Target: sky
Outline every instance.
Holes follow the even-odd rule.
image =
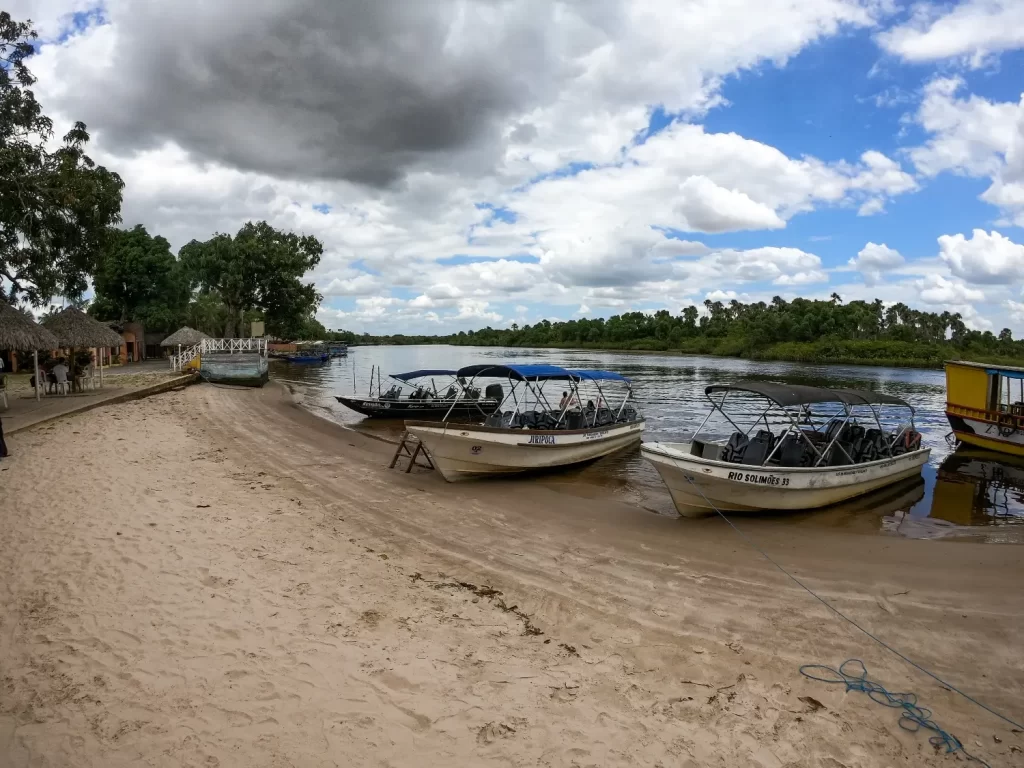
[[[707,300],[770,301],[773,296],[901,301],[923,310],[960,312],[975,329],[1024,328],[1024,0],[975,0],[937,4],[866,0],[291,0],[6,0],[13,18],[34,20],[42,45],[29,64],[39,78],[35,93],[59,127],[82,119],[92,135],[90,155],[125,179],[123,225],[142,224],[179,246],[258,220],[321,239],[325,256],[311,277],[324,297],[318,316],[327,328],[374,333],[434,333],[664,309],[674,313]]]

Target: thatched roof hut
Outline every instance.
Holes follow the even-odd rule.
[[[200,343],[204,340],[211,338],[201,331],[185,326],[164,339],[160,345],[164,347],[193,346]]]
[[[6,303],[6,301],[0,300],[0,349],[8,349],[24,351],[55,349],[59,346],[58,340],[51,332]]]
[[[61,347],[77,347],[81,348],[100,347],[119,347],[123,342],[122,337],[107,326],[94,319],[75,307],[69,307],[44,321],[43,326],[55,335]]]

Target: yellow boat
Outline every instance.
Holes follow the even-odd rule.
[[[947,392],[946,415],[955,436],[961,442],[999,452],[1020,456],[1024,456],[1024,368],[958,361],[950,361],[945,364]]]

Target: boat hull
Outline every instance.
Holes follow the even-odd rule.
[[[921,449],[895,457],[861,464],[819,468],[762,467],[708,460],[687,454],[689,444],[669,444],[653,443],[642,446],[641,454],[653,464],[667,486],[677,510],[685,517],[701,517],[714,513],[716,507],[722,511],[760,512],[814,509],[842,502],[919,474],[930,453],[930,449]]]
[[[530,471],[552,469],[590,461],[629,447],[640,441],[645,421],[626,423],[584,430],[529,430],[492,428],[474,425],[440,424],[406,421],[406,429],[423,443],[438,470],[447,481],[452,482],[486,476],[509,475]]]
[[[961,442],[985,449],[1018,456],[1024,456],[1024,432],[1017,429],[1009,429],[989,420],[971,417],[947,411],[946,415],[955,436]],[[1012,424],[1017,425],[1015,419]]]
[[[436,400],[384,400],[373,397],[362,398],[355,396],[335,396],[337,401],[348,408],[369,417],[396,419],[413,418],[419,420],[444,419],[452,407],[452,401]],[[453,419],[480,418],[482,410],[484,415],[488,415],[498,408],[497,400],[478,400],[476,405],[463,401],[456,403],[451,415]]]

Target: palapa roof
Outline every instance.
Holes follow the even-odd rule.
[[[69,307],[43,321],[43,326],[54,334],[61,347],[117,347],[123,343],[122,337],[107,326],[74,307]]]
[[[174,347],[179,345],[186,346],[193,346],[211,337],[201,331],[184,326],[160,342],[161,346],[168,347]]]
[[[22,351],[54,349],[59,346],[58,340],[51,332],[8,304],[0,298],[0,349],[9,349]]]

